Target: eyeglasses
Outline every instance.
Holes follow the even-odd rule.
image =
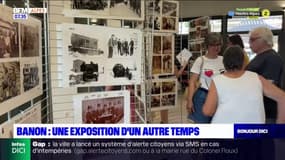
[[[221,43],[216,43],[218,44],[210,44],[208,45],[214,47],[221,46]]]
[[[253,42],[261,38],[262,37],[250,37],[249,42]]]

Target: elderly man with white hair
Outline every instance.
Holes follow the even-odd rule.
[[[256,53],[256,57],[252,60],[251,61],[246,68],[246,70],[252,71],[257,73],[265,78],[270,81],[278,87],[282,87],[283,79],[284,70],[283,67],[284,63],[281,58],[279,54],[278,54],[272,49],[273,45],[273,35],[270,29],[269,29],[265,27],[260,27],[253,29],[249,34],[249,42],[251,50],[255,53]],[[266,97],[264,97],[264,102],[266,117],[266,122],[269,123],[275,123],[277,114],[277,106],[276,101]]]

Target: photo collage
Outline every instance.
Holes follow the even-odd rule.
[[[177,33],[178,31],[178,22],[179,4],[177,1],[159,0],[149,0],[151,1],[146,1],[147,12],[146,21],[147,22],[145,28],[152,29],[156,31],[167,32]]]
[[[35,18],[31,17],[25,21],[16,21],[11,18],[12,10],[11,8],[0,5],[0,14],[3,15],[0,19],[0,107],[0,115],[22,104],[29,100],[38,96],[42,93],[42,65],[41,48],[41,22]]]
[[[174,55],[174,35],[172,34],[154,34],[153,37],[153,46],[152,65],[152,75],[166,75],[173,74],[174,72],[174,59],[173,61]]]
[[[188,47],[189,51],[193,54],[191,58],[193,61],[198,57],[205,54],[207,49],[204,42],[205,39],[210,30],[209,19],[209,17],[201,17],[196,19],[190,20],[189,34],[188,41]]]
[[[176,95],[177,89],[177,80],[175,79],[162,79],[158,80],[154,80],[152,81],[151,94],[151,110],[154,111],[163,110],[175,107],[176,106],[177,94]]]
[[[58,25],[58,28],[69,28],[62,31],[64,51],[62,60],[65,65],[63,72],[64,76],[63,87],[80,87],[92,85],[93,86],[116,85],[127,85],[140,83],[141,79],[141,71],[142,33],[140,30],[132,29],[126,29],[107,27],[76,24],[66,24]]]

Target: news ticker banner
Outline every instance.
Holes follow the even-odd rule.
[[[52,138],[65,139],[63,138],[80,139],[92,138],[99,139],[148,139],[152,138],[163,139],[223,139],[246,138],[285,138],[285,124],[134,124],[65,124],[15,124],[13,132],[14,138]]]
[[[91,159],[102,160],[110,159],[123,160],[146,160],[179,159],[183,160],[196,159],[221,159],[240,160],[255,159],[262,160],[266,159],[275,160],[274,156],[277,151],[285,147],[285,139],[234,139],[0,139],[0,160],[50,160],[54,159],[65,160]]]

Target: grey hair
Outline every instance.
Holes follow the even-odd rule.
[[[205,44],[207,47],[212,44],[219,43],[222,45],[222,43],[223,43],[221,34],[215,32],[211,32],[206,36],[205,40]]]
[[[272,47],[273,45],[273,34],[271,30],[269,28],[265,27],[256,27],[258,28],[254,28],[250,33],[251,35],[251,33],[255,33],[259,35],[261,38],[263,40],[269,45]]]

